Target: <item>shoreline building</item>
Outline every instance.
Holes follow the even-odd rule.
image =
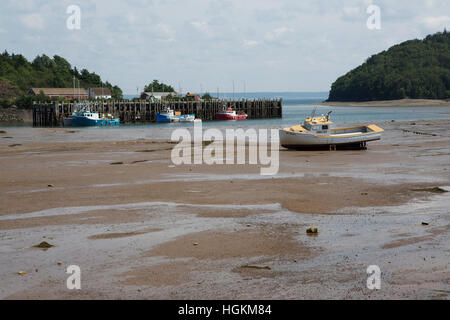
[[[141,94],[141,98],[142,100],[146,100],[159,101],[164,99],[170,95],[171,96],[178,96],[178,93],[176,92],[144,92]]]
[[[88,91],[89,99],[112,99],[112,93],[110,89],[108,88],[103,88],[99,87],[101,88],[89,88]]]
[[[56,98],[77,99],[88,99],[89,96],[88,93],[85,89],[81,88],[76,88],[74,91],[74,88],[31,88],[28,92],[29,95],[33,95],[38,96],[41,92],[45,95],[51,98]]]

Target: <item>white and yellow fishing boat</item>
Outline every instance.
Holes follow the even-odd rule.
[[[286,148],[293,149],[327,149],[334,150],[340,148],[361,149],[365,149],[368,141],[381,140],[381,133],[385,131],[376,125],[372,124],[368,125],[345,128],[336,128],[334,124],[330,120],[331,111],[325,116],[314,117],[314,114],[304,120],[303,124],[287,128],[281,129],[279,133],[280,145]]]

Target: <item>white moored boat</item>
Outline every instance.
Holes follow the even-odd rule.
[[[280,145],[286,148],[293,149],[322,149],[353,148],[364,149],[368,141],[381,140],[381,134],[384,130],[376,125],[372,124],[363,126],[359,126],[347,128],[336,128],[330,120],[330,111],[326,116],[314,117],[314,111],[312,116],[304,120],[303,124],[287,128],[281,129],[279,133]]]

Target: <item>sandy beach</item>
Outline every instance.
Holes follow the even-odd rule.
[[[399,100],[390,100],[378,101],[356,102],[325,102],[319,103],[320,105],[335,106],[344,106],[367,107],[413,107],[418,106],[422,107],[433,106],[441,106],[446,107],[450,106],[450,100],[426,99],[401,99]]]
[[[76,138],[80,131],[60,128],[4,128],[0,134],[0,299],[398,299],[448,299],[450,292],[450,218],[449,213],[450,191],[450,129],[448,120],[377,122],[385,131],[382,140],[368,144],[368,150],[332,151],[291,151],[280,148],[280,170],[275,176],[261,176],[259,165],[173,165],[170,156],[174,144],[160,140],[140,139],[123,141],[116,139],[100,142],[79,142]],[[82,271],[81,290],[69,290],[66,286],[66,267],[77,264]],[[368,265],[378,265],[382,272],[381,290],[369,290],[366,285]],[[24,137],[36,132],[62,137],[60,142],[30,141]],[[313,236],[306,234],[306,228],[317,225],[319,233]],[[47,249],[33,248],[43,240],[54,246]]]

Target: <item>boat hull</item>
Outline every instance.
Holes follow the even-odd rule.
[[[216,120],[245,120],[247,119],[247,115],[246,114],[242,115],[235,115],[225,114],[217,113],[216,116]]]
[[[84,117],[76,116],[72,116],[72,127],[76,127],[97,126],[110,126],[119,125],[120,123],[120,119],[91,119]]]
[[[162,114],[157,113],[156,116],[157,123],[158,122],[179,122],[180,120],[180,118],[179,117],[173,116]]]
[[[179,116],[180,122],[194,122],[195,118],[195,114],[190,114],[188,115],[183,115]]]
[[[365,148],[367,142],[372,141],[381,140],[381,131],[373,130],[368,127],[361,127],[361,132],[338,134],[333,134],[321,135],[309,132],[294,132],[284,129],[279,131],[280,145],[286,148],[293,149],[327,149],[332,148],[341,149],[352,149]]]

